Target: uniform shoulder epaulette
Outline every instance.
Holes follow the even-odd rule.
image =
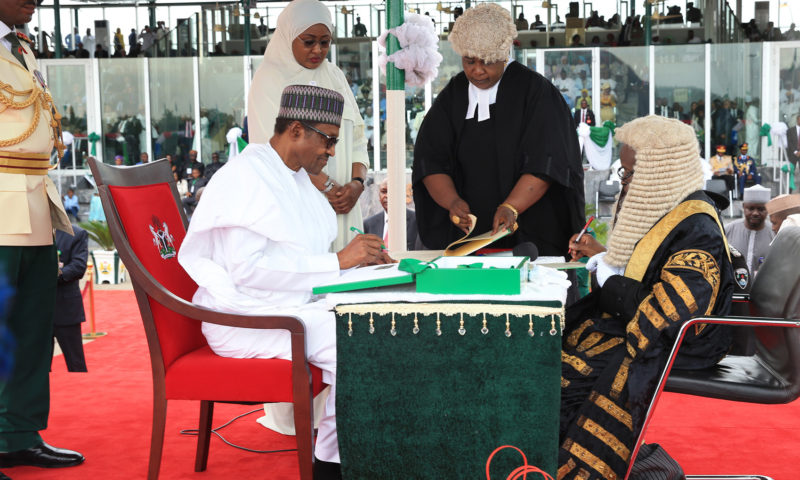
[[[23,33],[21,32],[16,32],[16,36],[21,40],[27,42],[28,44],[32,44],[32,40]]]

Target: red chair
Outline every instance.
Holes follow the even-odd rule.
[[[253,316],[221,313],[191,304],[191,298],[198,287],[177,262],[177,253],[186,234],[187,221],[180,202],[169,164],[164,160],[133,167],[111,167],[90,158],[88,162],[96,181],[109,227],[121,260],[129,271],[142,318],[149,347],[153,377],[153,420],[148,479],[154,480],[158,477],[161,461],[168,399],[201,400],[195,471],[205,471],[207,463],[214,402],[247,403],[293,402],[300,474],[301,479],[312,480],[313,458],[313,416],[312,395],[322,390],[321,371],[307,363],[305,329],[302,320],[291,316]],[[292,361],[277,359],[238,359],[221,357],[212,352],[201,331],[201,322],[248,328],[288,330],[291,335]]]

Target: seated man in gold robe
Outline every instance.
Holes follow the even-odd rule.
[[[562,398],[558,479],[624,479],[634,446],[659,377],[682,323],[698,315],[727,315],[735,283],[724,232],[713,200],[701,189],[704,184],[697,143],[692,128],[677,120],[651,115],[631,122],[617,129],[617,139],[623,144],[620,155],[625,174],[607,250],[592,256],[586,267],[594,272],[600,288],[567,309],[567,327],[562,355]],[[731,339],[730,332],[722,326],[710,325],[691,330],[684,339],[675,368],[698,369],[714,365],[727,353]]]

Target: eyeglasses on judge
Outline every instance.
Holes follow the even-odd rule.
[[[628,170],[623,166],[622,166],[617,169],[617,174],[621,181],[622,182],[624,182],[629,181],[634,174],[634,170]]]
[[[304,127],[313,131],[320,135],[326,139],[326,149],[329,149],[335,146],[338,142],[339,138],[334,136],[329,135],[314,127],[302,121],[299,121],[300,124],[304,126]]]

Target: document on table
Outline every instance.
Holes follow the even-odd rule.
[[[390,264],[369,266],[353,268],[345,272],[334,282],[324,285],[315,287],[311,290],[315,294],[350,291],[378,287],[408,283],[414,282],[414,278],[413,274],[399,270],[398,264]]]

